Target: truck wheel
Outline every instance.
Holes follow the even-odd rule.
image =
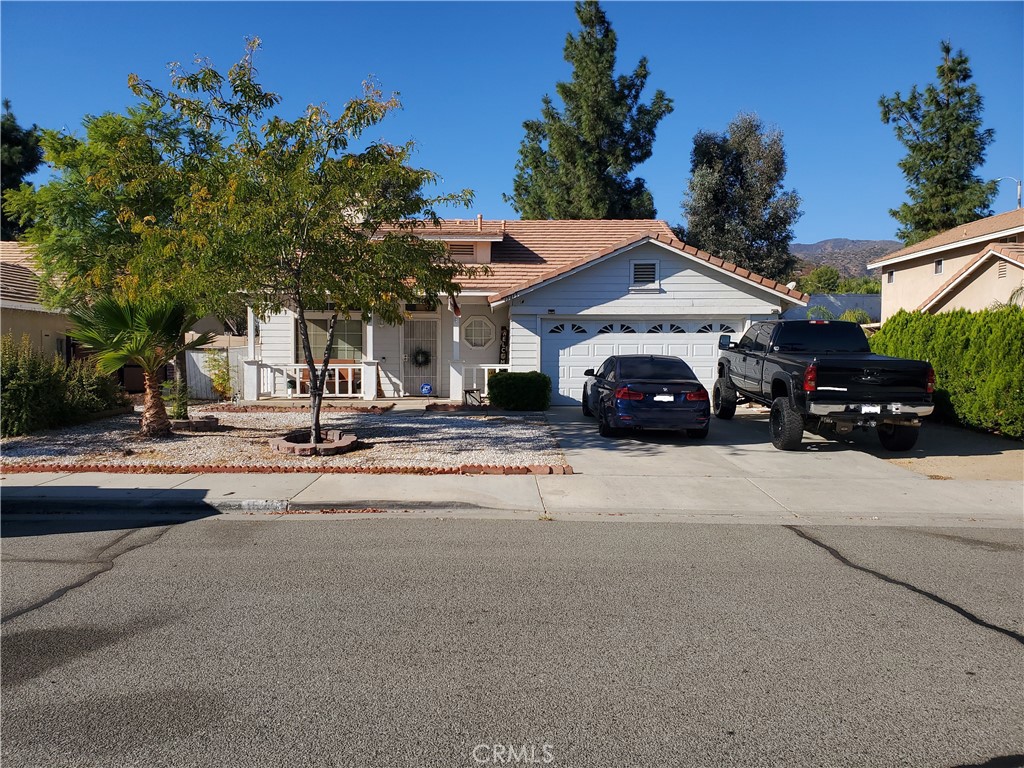
[[[715,416],[720,419],[727,420],[732,418],[735,414],[737,403],[737,399],[736,392],[729,387],[724,379],[718,378],[713,385],[712,398],[712,408]]]
[[[906,451],[912,449],[916,443],[919,435],[919,427],[905,424],[879,424],[876,429],[880,442],[884,448],[890,451]]]
[[[779,397],[773,401],[770,413],[770,434],[773,445],[780,450],[797,450],[801,445],[804,428],[803,418],[799,411],[792,406],[787,397]]]
[[[588,403],[588,393],[586,387],[584,387],[582,399],[582,414],[587,417],[592,417],[593,413]]]

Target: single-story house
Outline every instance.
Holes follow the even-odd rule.
[[[46,356],[56,355],[67,361],[71,356],[71,345],[66,334],[71,324],[66,314],[46,308],[40,303],[39,276],[31,260],[31,253],[27,246],[13,241],[0,241],[0,330],[5,335],[11,335],[18,341],[27,334],[35,351]]]
[[[486,395],[487,376],[497,370],[542,371],[553,379],[553,404],[579,403],[587,369],[597,367],[608,355],[641,353],[677,355],[688,361],[707,388],[713,386],[719,334],[742,334],[752,322],[779,316],[793,306],[806,306],[809,296],[677,241],[667,223],[659,220],[594,220],[486,221],[480,218],[445,222],[438,228],[424,230],[422,237],[446,241],[453,257],[463,262],[488,266],[488,272],[464,279],[457,300],[438,306],[408,305],[408,318],[400,327],[367,322],[357,315],[338,323],[327,395],[370,399],[428,395],[456,400]],[[294,312],[287,310],[259,320],[259,347],[252,330],[256,324],[251,317],[243,397],[247,399],[304,395],[306,383]],[[328,317],[309,313],[313,345],[324,342]]]
[[[882,322],[901,310],[935,312],[957,309],[982,310],[997,302],[1006,302],[1014,291],[1024,285],[1024,209],[1018,209],[959,226],[888,255],[867,265],[869,269],[879,269],[882,273]]]

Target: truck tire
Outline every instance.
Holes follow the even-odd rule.
[[[771,441],[778,450],[797,450],[801,445],[804,428],[803,417],[797,409],[793,407],[787,397],[779,397],[774,400],[771,407],[769,422]]]
[[[917,441],[919,434],[919,426],[900,424],[879,424],[876,429],[881,445],[889,451],[907,451],[913,448]]]
[[[712,396],[712,408],[715,416],[720,419],[727,420],[733,418],[737,405],[737,398],[735,390],[731,389],[723,378],[718,378],[713,385]]]

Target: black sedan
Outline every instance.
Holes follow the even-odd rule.
[[[624,355],[608,357],[597,370],[589,369],[584,373],[588,378],[583,390],[582,407],[584,415],[597,417],[600,435],[607,437],[615,436],[622,429],[635,428],[685,431],[690,438],[705,438],[708,434],[710,414],[709,394],[686,362],[677,357],[653,355]]]

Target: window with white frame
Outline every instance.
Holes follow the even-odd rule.
[[[468,346],[475,349],[482,349],[487,347],[493,342],[495,333],[494,325],[486,318],[482,317],[473,317],[462,325],[462,329],[463,339]]]
[[[943,273],[943,259],[936,259],[934,262],[934,274],[939,275]]]
[[[362,360],[363,338],[363,325],[361,320],[349,320],[337,319],[331,350],[330,359],[352,360],[357,361]],[[315,360],[321,361],[326,345],[330,319],[307,318],[307,328],[311,350]],[[296,362],[305,362],[300,332],[296,321],[295,335]]]
[[[886,280],[887,284],[894,284],[895,272],[891,270],[886,273]]]

